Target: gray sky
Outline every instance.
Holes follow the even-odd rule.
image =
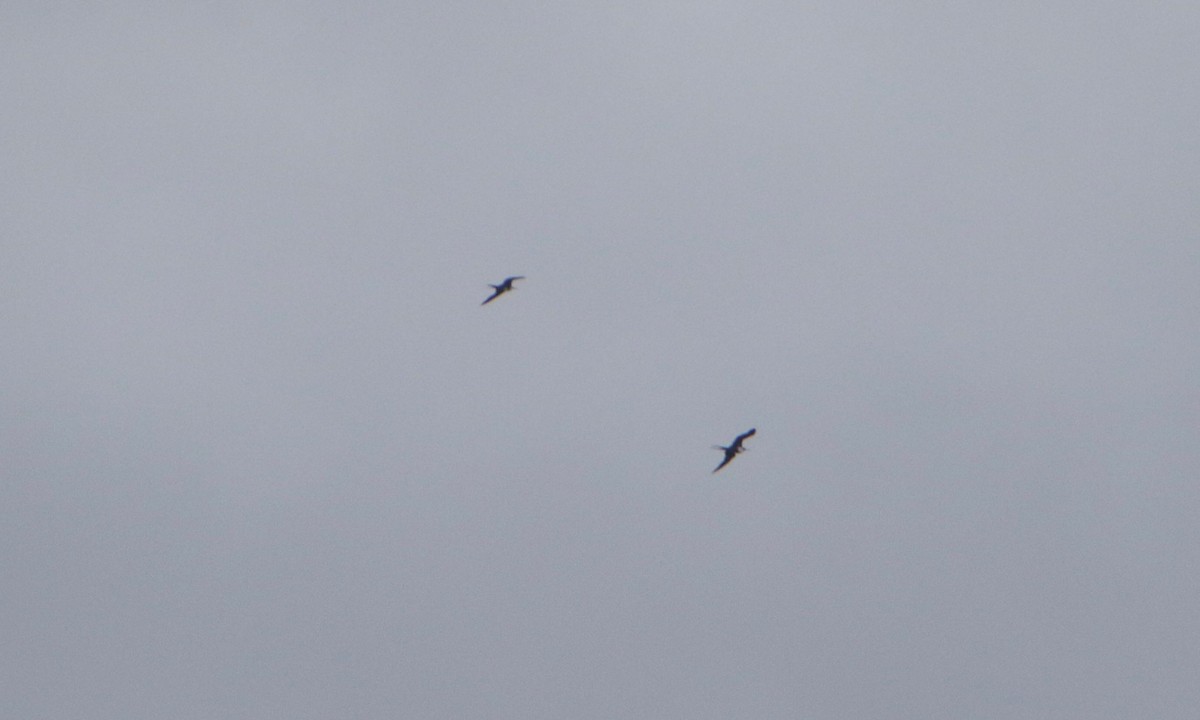
[[[10,3],[0,14],[0,332],[0,631],[5,715],[33,719],[384,718],[1192,718],[1200,701],[1200,134],[1200,5],[1178,2],[843,3],[695,2],[513,3]],[[754,425],[750,451],[715,476],[718,444]],[[529,279],[483,309],[488,284],[517,273]]]

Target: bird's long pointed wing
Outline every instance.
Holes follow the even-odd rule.
[[[481,306],[487,304],[499,296],[504,292],[497,288],[490,297],[481,303]]]
[[[730,462],[731,462],[735,455],[731,453],[726,455],[726,456],[723,460],[712,472],[715,473],[720,470]]]
[[[735,444],[739,444],[746,439],[756,434],[756,428],[752,428],[744,433],[738,436],[735,440]]]

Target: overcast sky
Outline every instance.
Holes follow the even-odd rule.
[[[0,18],[0,672],[5,716],[34,720],[803,718],[1194,719],[1200,688],[1200,5],[1185,2],[1023,1],[996,3],[864,2],[223,2],[6,3]],[[753,425],[749,451],[714,476],[722,445]],[[488,286],[511,274],[528,279],[485,308]]]

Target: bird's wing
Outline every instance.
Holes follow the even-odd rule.
[[[756,434],[756,429],[752,428],[744,433],[740,435],[736,438],[735,443],[739,444],[746,439]]]
[[[736,455],[732,453],[727,453],[725,457],[722,461],[712,472],[715,473],[721,469],[729,463]]]
[[[511,282],[516,280],[525,279],[525,276],[513,276],[508,278],[507,278],[505,282],[507,283],[511,283]]]
[[[497,297],[502,294],[503,291],[497,288],[490,297],[481,303],[481,305],[486,305]]]

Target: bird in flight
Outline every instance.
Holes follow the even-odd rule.
[[[524,279],[524,276],[514,276],[506,278],[500,285],[488,285],[494,289],[494,293],[480,304],[484,306],[501,295],[514,289],[513,285],[514,281]]]
[[[712,471],[714,473],[720,470],[734,459],[740,453],[744,451],[743,442],[756,433],[756,429],[752,428],[742,434],[737,436],[733,442],[728,446],[714,446],[715,449],[721,450],[726,454],[721,463]]]

